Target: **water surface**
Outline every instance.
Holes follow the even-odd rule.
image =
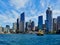
[[[50,35],[38,36],[35,34],[0,34],[0,45],[60,45],[60,35]]]

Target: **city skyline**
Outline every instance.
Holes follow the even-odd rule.
[[[54,14],[52,14],[54,18],[55,16],[55,18],[60,15],[60,8],[59,3],[60,5],[60,0],[52,0],[54,1],[50,0],[24,0],[26,1],[22,0],[17,1],[19,0],[0,0],[0,22],[1,20],[0,25],[3,25],[1,26],[5,27],[5,25],[10,25],[12,28],[12,23],[16,22],[17,18],[19,17],[22,12],[25,12],[25,15],[26,21],[29,21],[30,19],[34,21],[36,26],[38,23],[38,16],[39,16],[43,15],[43,20],[45,20],[46,18],[46,13],[45,13],[48,6],[50,6],[53,13]],[[45,3],[46,2],[48,3]],[[43,22],[44,22],[45,21],[43,21]]]

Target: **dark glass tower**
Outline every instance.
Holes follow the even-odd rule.
[[[25,32],[25,13],[23,12],[20,16],[20,27],[19,28],[20,32]]]
[[[20,22],[23,21],[21,22],[25,22],[25,13],[23,12],[20,17]]]
[[[10,30],[10,26],[8,25],[6,25],[7,32],[11,31]]]
[[[38,26],[39,30],[42,30],[43,28],[43,16],[39,16],[38,19]]]
[[[46,21],[47,25],[46,26],[46,31],[47,29],[50,33],[53,29],[53,25],[52,16],[52,12],[48,6],[48,9],[46,11]]]
[[[19,33],[19,18],[17,18],[17,28],[16,32]]]
[[[25,32],[29,31],[28,30],[28,22],[26,22],[25,27]]]
[[[57,19],[57,30],[60,30],[60,16],[58,16]]]
[[[34,30],[35,25],[33,20],[31,23],[31,30],[34,31],[35,29]]]

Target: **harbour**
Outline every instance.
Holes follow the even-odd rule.
[[[50,34],[46,34],[43,36],[38,36],[35,34],[0,34],[0,45],[59,45],[60,43],[60,35],[54,34],[56,35]]]

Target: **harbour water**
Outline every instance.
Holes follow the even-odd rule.
[[[60,35],[50,35],[38,36],[35,34],[0,34],[0,45],[60,45]]]

